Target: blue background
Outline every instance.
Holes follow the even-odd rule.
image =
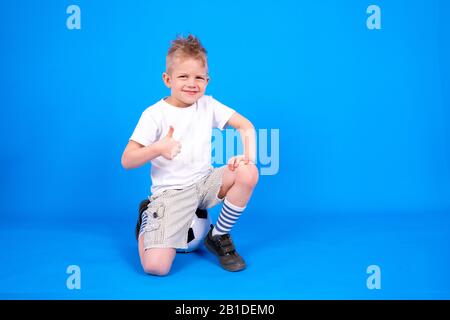
[[[148,299],[450,299],[450,213],[450,2],[442,0],[390,1],[245,1],[241,2],[185,1],[21,1],[4,2],[0,9],[1,58],[0,63],[0,173],[0,298],[65,299],[93,298]],[[280,129],[280,168],[277,175],[261,177],[250,204],[232,232],[239,251],[249,263],[247,271],[227,274],[205,250],[177,256],[169,277],[146,276],[140,267],[134,234],[138,202],[147,196],[150,185],[148,165],[128,172],[120,166],[121,155],[143,109],[170,93],[161,80],[168,44],[178,34],[197,34],[208,51],[211,79],[207,92],[250,119],[257,128]],[[66,267],[73,264],[81,266],[81,290],[66,289]],[[66,29],[67,7],[73,3],[81,7],[81,30]],[[382,30],[369,30],[366,26],[368,5],[380,5]],[[366,285],[368,265],[381,267],[381,290],[369,290]],[[210,211],[217,218],[219,207]]]

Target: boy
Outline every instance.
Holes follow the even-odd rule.
[[[141,264],[145,272],[154,275],[168,275],[178,247],[186,248],[188,230],[196,209],[208,209],[223,201],[223,207],[215,226],[211,228],[204,241],[206,248],[218,257],[222,267],[229,271],[241,271],[247,266],[235,248],[229,232],[244,210],[258,181],[258,171],[255,165],[256,148],[255,131],[251,122],[238,113],[209,96],[204,95],[209,79],[206,51],[196,36],[190,35],[186,38],[178,37],[172,43],[166,57],[166,70],[162,76],[164,84],[171,89],[171,95],[162,99],[144,111],[123,153],[121,162],[123,167],[127,169],[139,167],[151,161],[152,194],[146,210],[139,217],[137,226],[140,230],[138,237],[138,245]],[[227,124],[239,130],[244,145],[244,155],[232,157],[225,166],[213,169],[211,165],[211,146],[212,128],[216,127],[222,130]]]

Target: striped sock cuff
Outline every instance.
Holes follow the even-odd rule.
[[[240,213],[244,211],[246,208],[246,206],[242,207],[237,206],[228,201],[228,200],[226,197],[224,200],[224,204],[227,208],[228,209],[232,212]]]

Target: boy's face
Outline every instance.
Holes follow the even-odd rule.
[[[195,103],[198,99],[204,95],[209,79],[207,72],[207,67],[203,65],[202,61],[198,59],[188,58],[183,58],[175,57],[172,62],[171,71],[163,73],[163,80],[166,86],[171,89],[171,96],[166,101],[178,107],[187,107]]]

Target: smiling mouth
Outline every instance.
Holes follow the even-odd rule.
[[[183,90],[183,92],[189,94],[190,95],[194,95],[198,93],[198,91],[189,91]]]

